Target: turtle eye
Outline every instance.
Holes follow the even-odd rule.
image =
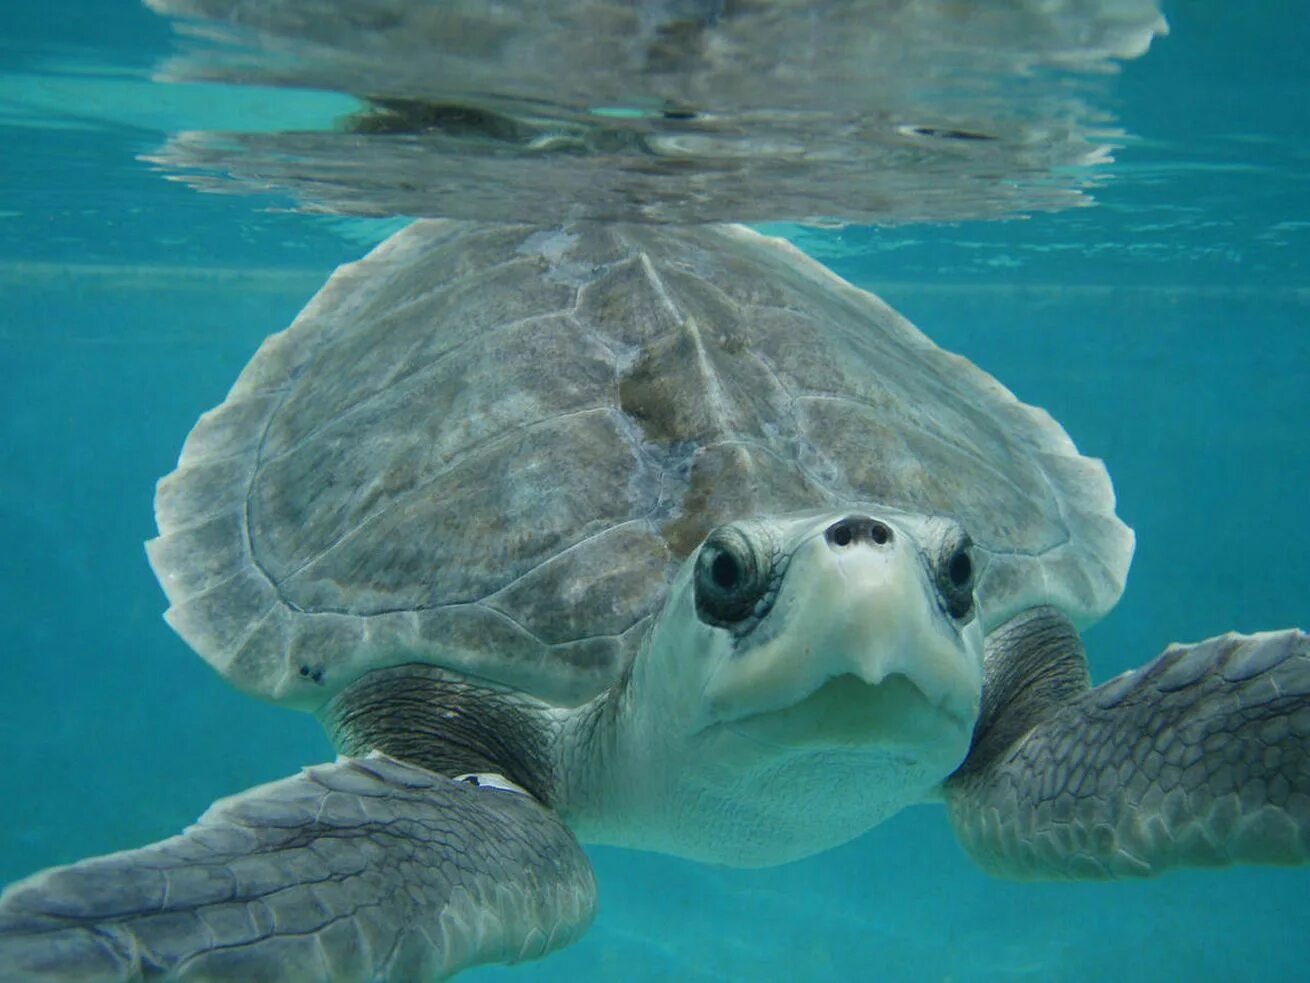
[[[965,621],[973,614],[975,570],[971,555],[972,541],[962,532],[945,545],[938,567],[937,585],[951,617],[959,621]]]
[[[739,586],[745,576],[741,560],[731,552],[725,550],[716,552],[710,564],[709,575],[716,588],[723,592],[732,592]]]
[[[773,563],[766,546],[737,526],[727,525],[713,531],[702,546],[697,558],[694,574],[694,585],[697,614],[705,623],[721,627],[729,627],[753,615],[757,603],[767,592],[771,582]]]
[[[948,566],[948,573],[952,583],[958,588],[967,588],[971,586],[972,574],[972,562],[967,551],[962,550],[954,555],[951,559]]]

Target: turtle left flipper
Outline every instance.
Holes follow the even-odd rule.
[[[1195,645],[1173,645],[1147,666],[1091,689],[1079,636],[1063,615],[1051,608],[1036,608],[1018,616],[988,636],[983,706],[968,759],[946,783],[946,801],[959,839],[970,856],[988,872],[1006,877],[1094,879],[1154,875],[1172,867],[1238,864],[1296,865],[1310,862],[1310,636],[1296,630],[1216,637]]]
[[[364,758],[344,758],[217,802],[186,832],[158,843],[45,871],[12,886],[0,896],[0,980],[80,981],[166,979],[247,982],[262,980],[440,980],[472,964],[535,958],[577,939],[591,922],[596,888],[589,863],[570,831],[528,793],[450,779],[376,753]]]

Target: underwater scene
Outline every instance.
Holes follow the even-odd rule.
[[[914,520],[887,520],[906,539],[943,536],[948,574],[980,598],[958,621],[980,636],[1029,602],[1061,605],[1080,629],[1095,686],[1149,662],[1171,643],[1310,626],[1310,18],[1301,4],[1183,1],[501,3],[480,0],[52,0],[0,10],[0,886],[43,869],[136,847],[182,832],[217,799],[335,760],[335,751],[308,698],[285,695],[323,672],[319,662],[265,685],[206,650],[217,622],[166,624],[168,601],[142,545],[156,537],[155,482],[173,471],[197,417],[221,403],[267,336],[285,330],[340,265],[354,262],[417,218],[546,229],[629,225],[633,241],[719,221],[782,237],[841,278],[876,295],[944,351],[961,354],[1015,396],[1048,412],[1086,457],[1105,462],[1117,515],[1136,538],[1121,599],[1114,565],[1128,562],[1126,542],[1104,515],[1072,534],[1113,541],[1095,574],[1015,567],[1018,588],[985,529],[960,553],[955,533],[922,532]],[[1293,866],[1238,865],[1165,870],[1158,878],[1016,880],[981,870],[961,843],[937,792],[845,842],[744,865],[583,843],[596,878],[596,919],[578,940],[539,960],[462,971],[464,980],[1157,980],[1301,979],[1310,951],[1310,871]],[[895,411],[950,431],[975,406],[1006,401],[952,361],[935,362],[922,387],[907,376]],[[784,771],[778,789],[818,831],[865,780],[860,772]],[[509,688],[553,687],[576,704],[598,691],[582,655],[542,683],[520,667],[499,681]],[[297,477],[269,501],[282,508],[290,540],[316,520]],[[288,958],[284,979],[408,979],[381,970],[324,972]],[[495,362],[468,370],[498,408],[517,405]],[[486,527],[478,484],[458,489],[471,527]],[[658,781],[638,755],[612,781],[640,786]],[[499,561],[461,541],[461,575]],[[1109,510],[1096,492],[1069,492],[1070,512]],[[306,590],[339,615],[344,586]],[[368,346],[341,362],[340,379],[371,364]],[[0,948],[0,980],[27,979]],[[529,240],[552,263],[564,248],[554,239]],[[395,417],[379,413],[379,434],[401,441]],[[679,399],[652,384],[656,412]]]

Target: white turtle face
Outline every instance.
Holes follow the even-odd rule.
[[[678,575],[647,648],[634,667],[636,698],[680,769],[672,781],[677,836],[658,848],[725,863],[756,864],[779,862],[827,848],[860,833],[928,794],[964,760],[978,709],[982,683],[982,633],[975,615],[970,541],[956,522],[880,508],[731,523],[713,532]]]

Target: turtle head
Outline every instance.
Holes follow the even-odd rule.
[[[851,839],[903,807],[928,797],[967,755],[982,688],[982,633],[976,616],[970,539],[954,520],[866,507],[830,513],[735,521],[714,530],[681,568],[645,648],[635,662],[627,696],[637,742],[655,748],[671,770],[660,794],[677,834],[653,847],[717,862],[751,865],[786,861]]]

